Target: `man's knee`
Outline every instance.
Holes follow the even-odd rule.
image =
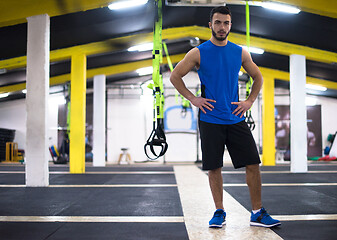
[[[216,174],[221,173],[222,168],[215,168],[217,169],[208,170],[208,173],[211,174]]]
[[[247,171],[253,171],[251,172],[259,171],[260,167],[259,164],[253,164],[251,165],[247,165],[246,168]]]

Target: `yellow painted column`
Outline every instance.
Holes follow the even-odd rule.
[[[75,53],[71,59],[71,97],[70,95],[71,102],[70,125],[70,155],[69,159],[70,165],[70,173],[85,173],[85,131],[86,109],[86,55],[82,53]]]
[[[275,166],[275,124],[274,107],[275,109],[274,100],[274,77],[265,75],[267,76],[263,76],[264,80],[262,94],[263,99],[262,112],[262,135],[263,139],[262,150],[262,162],[264,166]]]

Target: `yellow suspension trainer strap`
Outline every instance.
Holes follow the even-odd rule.
[[[248,50],[248,52],[250,52],[249,47],[250,49],[250,28],[249,5],[247,0],[246,2],[246,43]],[[251,109],[249,109],[245,114],[245,120],[247,124],[251,131],[253,131],[255,128],[255,123],[251,113]],[[246,84],[246,100],[249,96],[251,91],[251,87],[253,82],[251,77],[249,75],[249,79],[247,83]]]
[[[154,2],[156,11],[154,24],[153,55],[153,72],[152,76],[153,80],[153,84],[148,85],[153,91],[154,99],[153,108],[154,106],[153,112],[154,116],[153,121],[153,129],[151,133],[144,146],[144,150],[147,157],[151,160],[155,160],[165,154],[168,148],[168,143],[167,145],[164,129],[164,123],[163,118],[164,114],[164,99],[163,80],[160,68],[160,64],[162,63],[162,0],[155,0]],[[161,149],[159,153],[155,152],[155,147],[160,147]],[[149,156],[148,148],[150,148],[151,152],[154,156]]]

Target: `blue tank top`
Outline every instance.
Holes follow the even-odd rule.
[[[239,101],[238,92],[238,78],[242,63],[242,47],[228,41],[226,46],[216,46],[209,40],[198,46],[200,53],[200,68],[198,69],[198,73],[201,83],[202,97],[210,99],[216,100],[216,103],[211,103],[214,107],[213,111],[206,110],[205,108],[206,114],[200,111],[199,119],[205,122],[219,124],[234,124],[244,120],[244,117],[241,118],[232,114],[237,106],[230,103]]]

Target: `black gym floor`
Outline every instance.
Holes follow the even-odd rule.
[[[291,170],[289,166],[266,167],[261,167],[262,177],[262,193],[263,205],[271,215],[311,215],[322,214],[324,215],[337,214],[337,164],[320,164],[309,165],[308,173],[287,173]],[[333,221],[326,220],[286,221],[282,221],[282,227],[272,228],[276,233],[284,239],[310,239],[329,240],[336,239],[337,227],[337,215]],[[249,199],[248,186],[226,186],[223,188],[248,210],[252,209]],[[224,183],[245,183],[245,174],[229,174],[223,173]],[[268,186],[269,183],[281,184],[278,186]],[[284,183],[292,183],[291,187],[286,184],[282,185]],[[232,169],[224,168],[224,172]]]
[[[150,165],[142,164],[102,167],[94,167],[86,166],[86,174],[69,174],[68,166],[50,166],[50,187],[40,188],[24,187],[25,179],[24,166],[0,163],[0,239],[108,239],[176,239],[180,240],[189,239],[187,230],[183,218],[183,213],[173,166],[169,165]],[[284,239],[334,239],[337,232],[337,164],[309,164],[309,172],[304,174],[294,174],[289,172],[290,166],[261,167],[263,184],[262,191],[264,206],[272,216],[283,216],[282,226],[272,230]],[[244,169],[235,170],[231,167],[223,167],[224,189],[249,211],[251,210],[248,189],[245,183]],[[309,216],[318,214],[321,216],[320,220],[287,220],[287,216]],[[51,217],[69,217],[73,216],[78,217],[80,221],[72,219],[68,221],[58,220],[45,220]],[[101,217],[117,217],[113,220],[101,221]],[[328,220],[323,216],[332,216],[332,220]],[[160,221],[156,221],[156,217],[162,217]],[[34,215],[40,219],[33,219]],[[83,221],[86,216],[89,220]]]

